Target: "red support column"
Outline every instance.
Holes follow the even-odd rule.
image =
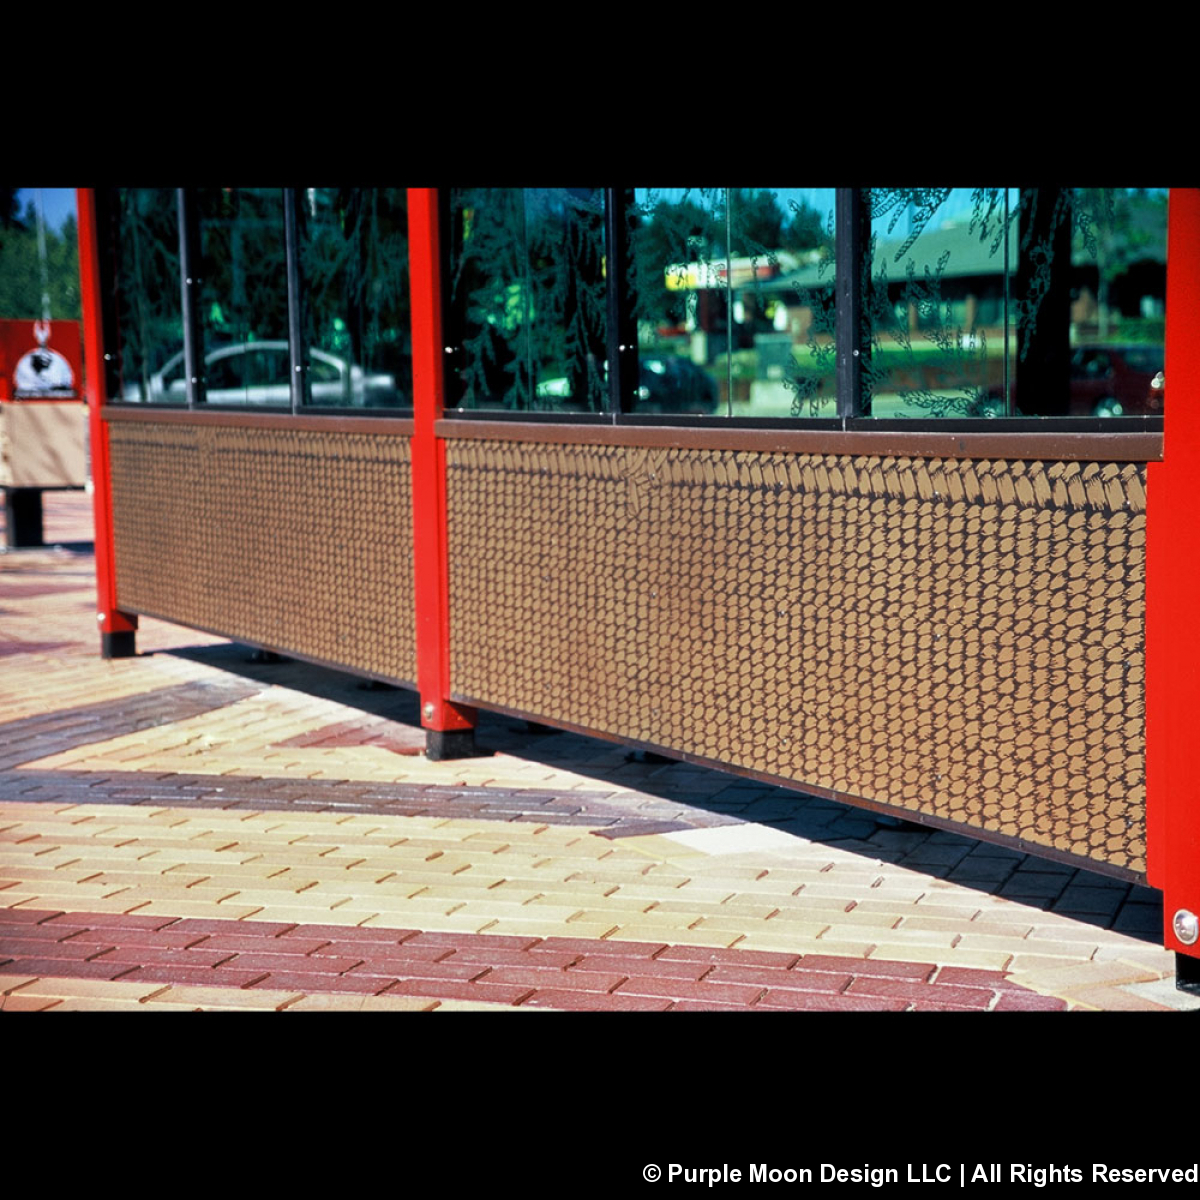
[[[1200,324],[1200,189],[1171,189],[1169,201],[1165,379],[1166,383],[1164,462],[1149,464],[1147,493],[1146,678],[1147,852],[1149,882],[1164,892],[1164,945],[1189,958],[1178,959],[1180,984],[1194,983],[1200,943],[1191,932],[1200,915],[1200,777],[1195,753],[1197,716],[1200,712],[1200,625],[1195,616],[1200,591],[1200,337],[1195,336]]]
[[[94,190],[80,187],[77,191],[78,227],[86,396],[89,409],[89,429],[95,530],[94,541],[97,582],[97,619],[101,635],[101,651],[104,658],[133,656],[136,652],[137,616],[119,611],[117,605],[108,429],[101,412],[106,398],[98,241]]]
[[[474,753],[475,709],[450,702],[449,591],[445,444],[435,433],[435,423],[442,415],[444,398],[438,205],[436,189],[408,189],[409,244],[412,314],[414,397],[414,432],[412,443],[413,532],[417,659],[422,724],[427,731],[427,755],[434,759],[468,756]]]

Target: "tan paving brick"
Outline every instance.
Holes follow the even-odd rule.
[[[61,1004],[61,1000],[24,994],[10,994],[0,997],[0,1011],[7,1012],[34,1011],[47,1011]]]
[[[95,998],[137,1002],[162,990],[164,984],[151,982],[128,982],[43,976],[20,990],[28,994],[55,997]]]
[[[920,915],[904,915],[898,928],[906,930],[916,931],[984,934],[1003,937],[1013,937],[1023,939],[1033,929],[1029,924],[1007,923],[990,921],[940,917],[928,917]]]
[[[1117,986],[1098,985],[1094,987],[1071,988],[1069,992],[1061,993],[1070,1002],[1088,1006],[1102,1011],[1170,1012],[1172,1009],[1153,1000],[1132,994]]]
[[[962,944],[963,939],[955,933],[920,930],[907,930],[902,926],[898,928],[880,929],[871,935],[879,946],[894,948],[897,957],[903,957],[904,953],[921,949],[938,949],[948,951]],[[831,937],[847,936],[852,929],[836,921],[831,923],[829,933]]]
[[[5,996],[18,990],[31,983],[37,982],[39,976],[21,975],[0,975],[0,996]]]
[[[1132,964],[1118,962],[1096,963],[1089,962],[1028,973],[1031,979],[1036,978],[1038,990],[1050,991],[1055,994],[1080,987],[1092,987],[1104,984],[1136,983],[1161,978],[1160,974]],[[1014,978],[1021,982],[1023,973],[1014,972]]]
[[[533,918],[501,917],[492,919],[480,927],[477,931],[492,934],[525,934],[538,937],[562,936],[600,938],[620,927],[614,920],[595,922],[574,922],[570,924]],[[662,941],[660,929],[653,934],[653,940]],[[622,932],[621,937],[629,936],[634,940],[651,940],[637,938]],[[445,928],[445,921],[438,928]],[[467,926],[463,925],[451,928],[463,928]],[[425,928],[433,928],[431,923]],[[469,918],[476,921],[480,918]]]
[[[304,996],[287,1005],[283,1010],[288,1012],[337,1011],[371,1012],[378,1011],[433,1011],[445,1003],[431,998],[412,996],[359,996],[352,993],[336,994],[316,994]],[[510,1006],[488,1005],[487,1008],[505,1008]]]
[[[1022,981],[1040,979],[1041,973],[1079,965],[1081,960],[1073,957],[1049,954],[1044,955],[1027,953],[1022,951],[1013,954],[1008,969],[1014,976],[1021,975]]]
[[[131,1000],[108,999],[97,997],[68,997],[55,1002],[48,1011],[62,1012],[139,1011],[188,1011],[177,1006],[161,1005],[152,1001],[139,1003]]]
[[[141,903],[136,896],[129,896],[123,891],[112,898],[55,893],[39,893],[30,897],[21,907],[42,910],[82,911],[102,913],[124,913],[130,911]]]
[[[227,903],[219,905],[212,903],[198,903],[176,899],[170,900],[153,900],[147,903],[138,903],[135,909],[115,909],[111,911],[131,911],[141,915],[167,915],[180,917],[217,918],[235,921],[251,917],[260,912],[262,906]],[[89,904],[87,911],[105,911],[95,909]]]
[[[684,929],[644,923],[621,923],[608,940],[618,940],[664,942],[701,946],[729,947],[741,937],[740,931],[701,927]],[[578,924],[573,922],[569,928],[570,936],[577,936]]]
[[[1062,941],[1050,939],[1035,940],[1031,938],[997,934],[980,934],[965,932],[959,943],[964,949],[997,949],[1017,953],[1057,955],[1069,955],[1076,961],[1089,961],[1096,949],[1095,942],[1073,941]]]
[[[270,1010],[281,1010],[303,998],[303,993],[292,991],[275,991],[263,989],[245,989],[199,986],[171,986],[165,989],[158,983],[154,1003],[166,1008],[179,1007],[230,1008]]]

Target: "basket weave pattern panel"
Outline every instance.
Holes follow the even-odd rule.
[[[284,651],[298,653],[398,681],[416,679],[409,439],[393,436],[139,424],[110,425],[118,605]]]
[[[1139,464],[895,459],[459,440],[448,442],[452,693],[930,815],[1144,872],[1144,599],[1145,467]]]

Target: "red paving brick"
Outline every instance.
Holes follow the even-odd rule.
[[[0,943],[0,973],[230,987],[252,987],[313,993],[398,994],[513,1005],[600,1010],[750,1010],[884,1011],[948,1009],[1062,1010],[1067,1004],[1026,990],[999,972],[850,957],[580,938],[421,932],[415,930],[208,919],[24,910]]]
[[[611,992],[626,980],[627,975],[621,974],[574,970],[567,971],[550,969],[523,969],[515,967],[502,967],[487,973],[486,980],[490,983],[524,984],[541,989],[557,989],[605,994]]]
[[[40,976],[111,980],[136,969],[133,964],[118,962],[95,962],[41,957],[15,959],[0,966],[0,973]]]
[[[1066,1001],[1054,997],[1044,996],[1025,990],[1018,992],[1007,992],[1000,997],[993,1010],[998,1012],[1009,1011],[1065,1011],[1067,1007]]]
[[[128,982],[156,982],[168,984],[206,985],[228,988],[240,988],[248,986],[264,976],[265,972],[232,970],[222,966],[212,967],[153,964],[131,970],[122,980]],[[113,964],[126,967],[130,964]]]
[[[293,938],[323,938],[327,941],[369,941],[395,945],[408,942],[416,936],[420,931],[408,929],[392,929],[380,926],[349,926],[318,924],[307,924],[293,927],[279,936],[285,940]],[[240,921],[237,925],[238,934],[248,922]],[[230,922],[225,922],[225,929],[231,929]]]
[[[122,929],[115,933],[110,929],[81,928],[70,935],[70,943],[101,943],[110,947],[118,942],[123,947],[143,946],[164,949],[173,948],[182,949],[202,943],[205,949],[223,949],[227,947],[210,945],[211,940],[199,933],[174,932],[164,929]],[[39,930],[53,927],[39,926]]]
[[[708,984],[703,980],[697,983],[658,977],[635,976],[630,978],[617,989],[620,994],[631,995],[659,996],[674,999],[687,999],[701,1001],[711,1000],[719,1003],[742,1004],[751,1005],[763,994],[765,987],[759,984],[738,984],[718,985]]]
[[[282,971],[263,975],[261,971],[256,973],[254,986],[270,990],[295,991],[309,993],[347,992],[369,995],[380,994],[388,985],[389,979],[379,977],[326,975],[312,972]]]
[[[774,991],[766,994],[754,1008],[763,1010],[818,1011],[853,1012],[874,1011],[901,1012],[909,1006],[903,999],[895,998],[837,995],[809,992]]]
[[[960,984],[966,986],[992,988],[998,990],[1008,990],[1023,992],[1028,991],[1020,985],[1009,980],[1000,972],[980,969],[944,966],[939,969],[934,982],[939,985],[948,984]]]
[[[337,976],[349,971],[363,962],[363,956],[331,957],[316,955],[260,953],[255,952],[232,955],[228,952],[215,951],[214,954],[224,954],[229,960],[227,965],[248,970],[290,971],[299,969],[316,974]]]
[[[685,945],[667,946],[657,957],[657,961],[693,961],[714,964],[722,963],[753,964],[768,967],[790,968],[799,960],[800,955],[783,952],[752,950],[739,950],[735,948],[714,948]],[[811,960],[820,956],[810,956]]]
[[[321,937],[305,938],[246,936],[235,934],[215,934],[211,935],[179,934],[181,938],[190,938],[189,943],[205,949],[222,950],[233,952],[255,952],[266,951],[272,954],[302,956],[318,952],[325,953],[330,943]]]
[[[619,971],[626,975],[642,975],[666,977],[695,982],[713,970],[711,964],[701,961],[673,961],[663,958],[644,960],[634,959],[621,956],[586,955],[579,958],[570,970],[595,972]],[[551,956],[538,954],[539,963],[542,958]]]
[[[170,925],[173,932],[194,932],[208,934],[227,934],[234,933],[240,936],[258,936],[270,938],[280,936],[296,928],[295,923],[260,922],[251,920],[182,918],[153,918],[162,922],[158,927]]]
[[[869,977],[876,976],[924,981],[929,979],[936,969],[934,964],[884,960],[877,960],[817,955],[806,955],[800,960],[804,970],[819,971],[847,972],[857,977]]]
[[[470,983],[417,979],[399,980],[380,994],[425,996],[442,999],[454,999],[502,1004],[516,1005],[534,993],[534,989],[521,985],[489,984],[485,981]]]
[[[988,1008],[995,998],[995,991],[949,985],[926,984],[907,979],[887,978],[876,976],[854,978],[846,994],[888,996],[905,999],[914,1004],[925,1002],[955,1005],[961,1008]]]
[[[111,940],[101,944],[82,944],[76,941],[58,942],[45,939],[6,938],[0,941],[0,958],[8,959],[41,957],[45,958],[86,960],[99,955],[112,944]]]
[[[142,915],[122,913],[86,913],[86,928],[139,929],[157,930],[178,921],[177,918],[154,915]],[[46,925],[77,925],[84,924],[83,918],[85,914],[60,914],[46,920]],[[182,931],[177,924],[176,931]]]
[[[60,910],[45,910],[41,911],[31,909],[7,908],[3,911],[3,921],[21,924],[35,924],[53,920],[64,915]]]
[[[585,961],[578,953],[568,951],[559,953],[543,952],[537,947],[520,951],[489,948],[485,945],[477,948],[470,946],[449,951],[447,947],[442,948],[442,961],[470,963],[494,967],[510,966],[566,969],[574,964],[583,965]],[[588,970],[608,970],[610,960],[597,960]],[[613,960],[613,969],[620,969],[614,962],[623,960]]]
[[[605,996],[602,1005],[598,1004],[595,994],[557,989],[550,989],[537,992],[523,1003],[520,1007],[542,1007],[566,1010],[596,1011],[602,1008],[604,1012],[638,1011],[664,1011],[676,1007],[669,999],[648,997],[612,995]]]
[[[845,990],[852,980],[852,975],[823,971],[785,970],[778,968],[765,968],[753,965],[740,966],[721,964],[714,967],[704,978],[704,983],[757,983],[766,987],[838,993]]]
[[[424,962],[418,959],[389,958],[364,961],[351,970],[348,974],[393,979],[443,979],[463,981],[471,981],[489,972],[487,965],[476,963]],[[320,961],[314,955],[310,962]]]

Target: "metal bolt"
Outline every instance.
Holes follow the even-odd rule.
[[[1174,931],[1179,941],[1186,945],[1195,944],[1200,934],[1200,921],[1194,913],[1185,909],[1180,909],[1175,914],[1173,920]]]
[[[429,720],[433,720],[435,713],[435,707],[433,702],[426,702],[424,705],[422,710],[424,719]]]
[[[105,619],[105,615],[102,611],[97,614],[97,619],[98,623],[103,623]]]

